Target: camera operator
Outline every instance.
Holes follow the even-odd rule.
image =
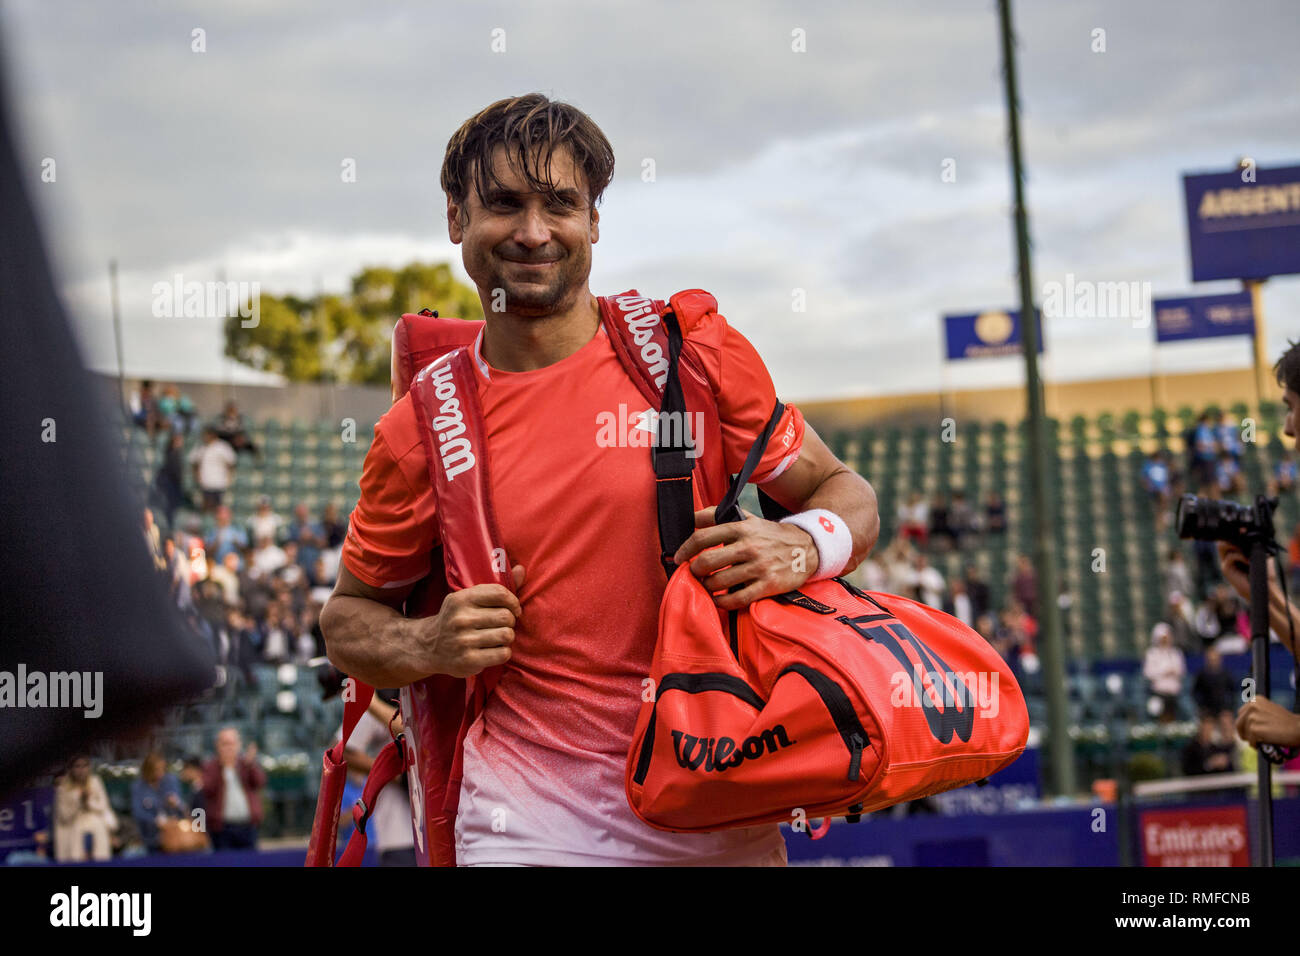
[[[1282,746],[1300,746],[1300,716],[1264,697],[1258,697],[1243,706],[1237,715],[1237,733],[1249,744],[1269,743]],[[1300,440],[1297,436],[1297,417],[1300,413],[1300,343],[1293,343],[1281,357],[1274,369],[1278,383],[1284,390],[1282,400],[1286,409],[1284,433],[1300,451]],[[1296,651],[1292,635],[1300,629],[1300,611],[1283,596],[1280,582],[1276,580],[1270,566],[1269,595],[1269,627],[1295,657]],[[1243,599],[1249,601],[1250,595],[1248,558],[1240,548],[1227,542],[1219,542],[1218,547],[1222,572],[1226,580]]]

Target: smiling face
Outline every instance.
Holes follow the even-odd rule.
[[[493,172],[500,183],[486,183],[481,200],[476,189],[470,188],[463,206],[449,200],[447,210],[450,239],[463,246],[464,266],[478,288],[486,313],[503,310],[518,316],[540,317],[567,310],[586,291],[591,262],[591,247],[598,239],[599,214],[590,204],[585,178],[566,147],[557,148],[552,155],[550,178],[555,194],[534,190],[520,172],[510,166],[504,146],[493,150]]]

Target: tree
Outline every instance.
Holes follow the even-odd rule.
[[[237,314],[225,320],[225,355],[251,367],[284,375],[289,381],[387,385],[389,381],[392,328],[400,314],[430,308],[441,314],[476,320],[484,316],[476,290],[454,279],[449,264],[413,263],[399,270],[383,267],[367,267],[352,279],[349,295],[323,294],[309,299],[261,295],[257,325],[245,328],[246,319]]]

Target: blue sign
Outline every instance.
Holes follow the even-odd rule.
[[[1020,316],[1018,310],[1005,311],[991,311],[974,314],[944,316],[947,359],[953,360],[1022,354]],[[1041,310],[1036,310],[1036,327],[1038,334],[1038,353],[1043,353],[1044,349],[1042,333]]]
[[[1011,812],[1038,801],[1041,797],[1039,749],[1030,746],[1013,763],[988,779],[988,783],[982,787],[975,784],[937,794],[930,798],[946,816],[970,813],[987,814]]]
[[[36,834],[44,830],[50,836],[53,795],[53,787],[46,787],[19,791],[0,803],[0,861],[4,861],[11,853],[36,851],[37,846]],[[52,852],[52,844],[47,844],[47,850]]]
[[[1252,301],[1249,291],[1217,295],[1153,300],[1153,305],[1157,342],[1164,342],[1237,335],[1253,336],[1255,327]]]
[[[1224,279],[1260,279],[1275,275],[1300,272],[1300,166],[1271,169],[1241,169],[1219,174],[1183,175],[1193,281]]]

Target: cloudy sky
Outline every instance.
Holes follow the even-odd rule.
[[[447,237],[438,175],[447,138],[465,118],[499,97],[538,90],[587,110],[613,143],[619,164],[603,202],[591,286],[602,295],[633,287],[663,297],[680,288],[705,287],[766,358],[783,396],[793,399],[1015,383],[1022,374],[1017,358],[943,364],[940,315],[1014,306],[1016,291],[996,4],[990,0],[849,0],[845,2],[390,2],[104,2],[100,0],[0,0],[0,29],[26,164],[60,280],[92,367],[114,369],[106,261],[120,261],[128,375],[222,377],[218,321],[150,316],[152,284],[170,279],[257,281],[266,293],[341,291],[360,266],[425,260],[461,262]],[[1263,167],[1300,164],[1300,17],[1292,0],[1071,0],[1016,0],[1035,285],[1064,280],[1149,282],[1155,295],[1234,291],[1235,283],[1191,284],[1180,173],[1225,170],[1247,155]],[[1148,372],[1152,334],[1128,321],[1091,318],[1050,321],[1045,372],[1056,380]],[[1300,276],[1274,278],[1263,291],[1271,354],[1300,334]],[[1161,347],[1158,362],[1165,371],[1244,365],[1251,355],[1245,339]],[[355,159],[357,182],[342,182],[341,163]],[[804,289],[806,311],[792,310],[792,290]],[[55,160],[55,182],[41,181],[44,160]],[[654,160],[654,182],[643,181],[645,160]],[[206,52],[191,49],[201,28]]]

